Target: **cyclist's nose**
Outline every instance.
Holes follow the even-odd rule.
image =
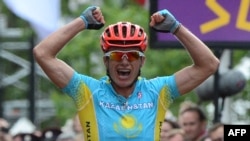
[[[128,61],[128,57],[127,54],[123,54],[121,58],[122,58],[123,61],[124,59],[125,57]]]
[[[129,60],[127,59],[129,59],[127,55],[128,54],[125,54],[121,57],[122,61],[121,59],[122,63],[129,63]]]

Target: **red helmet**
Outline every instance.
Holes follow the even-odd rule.
[[[133,47],[137,47],[142,51],[144,52],[146,50],[147,44],[147,36],[142,27],[138,26],[140,25],[133,24],[129,22],[119,22],[115,24],[113,24],[111,25],[106,28],[102,34],[101,39],[101,47],[104,52],[106,52],[108,51],[110,47],[125,48]]]

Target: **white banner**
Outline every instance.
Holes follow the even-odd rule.
[[[58,28],[58,25],[60,17],[61,12],[60,11],[60,0],[3,0],[7,7],[15,14],[19,17],[29,22],[32,27],[36,33],[38,37],[39,40],[43,39]]]

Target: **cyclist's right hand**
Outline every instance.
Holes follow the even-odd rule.
[[[101,28],[103,27],[105,23],[104,18],[102,15],[102,13],[99,7],[95,6],[91,6],[89,7],[85,10],[84,10],[80,16],[82,20],[83,20],[85,24],[85,28],[88,29],[96,29],[96,30]]]

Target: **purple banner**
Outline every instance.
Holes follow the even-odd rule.
[[[167,9],[184,25],[197,36],[202,40],[208,42],[250,42],[250,0],[158,0],[157,8],[158,10]],[[157,33],[157,41],[177,41],[174,37],[170,36],[166,36],[166,34],[161,33]]]

